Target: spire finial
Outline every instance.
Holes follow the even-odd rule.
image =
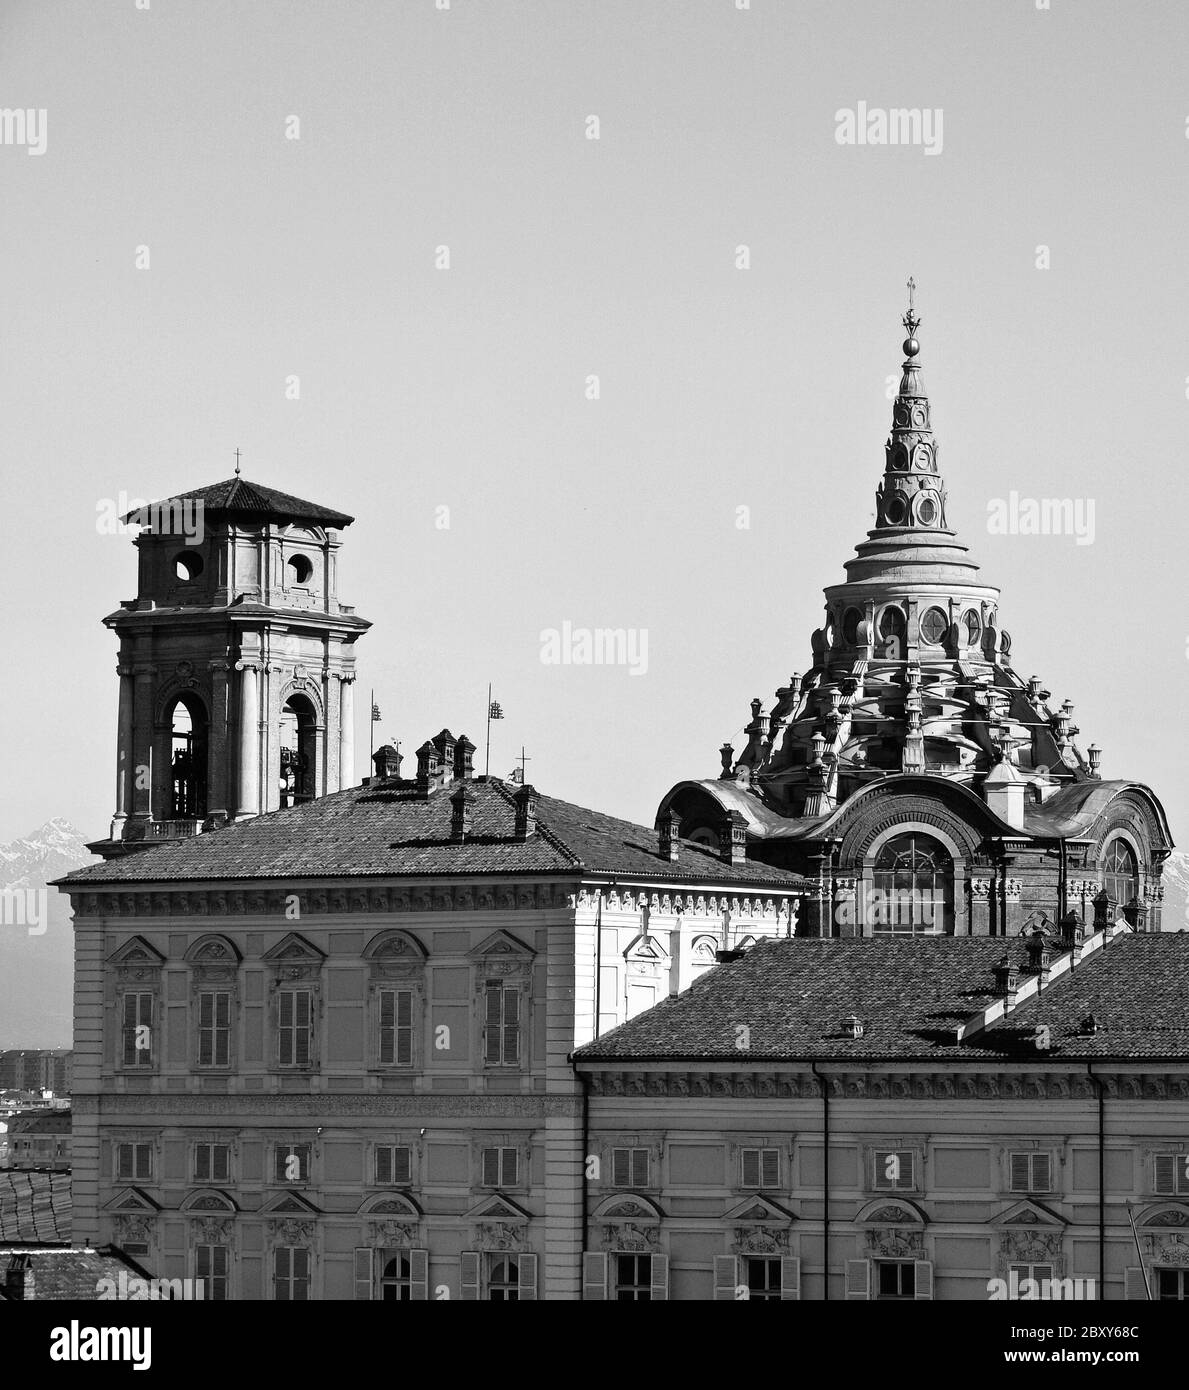
[[[915,312],[915,291],[917,287],[914,277],[910,276],[907,281],[908,303],[907,311],[902,317],[902,322],[909,336],[902,347],[908,357],[916,356],[920,349],[915,336],[921,321]]]
[[[236,464],[235,465],[235,474],[238,478],[240,475],[240,456],[241,452],[238,446],[235,451]]]

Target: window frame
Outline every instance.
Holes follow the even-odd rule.
[[[273,1301],[284,1302],[312,1301],[313,1283],[313,1249],[307,1245],[276,1244],[272,1248],[270,1284]],[[297,1261],[295,1257],[300,1254],[304,1257],[305,1272],[299,1274],[296,1269]],[[282,1255],[287,1256],[288,1271],[283,1275],[279,1267]],[[279,1292],[283,1282],[288,1285],[290,1296],[282,1298]],[[303,1297],[294,1297],[293,1292],[300,1284],[303,1289]]]
[[[411,1143],[392,1142],[394,1143],[373,1143],[372,1148],[372,1181],[375,1186],[387,1188],[403,1188],[413,1186],[414,1180],[415,1150]],[[407,1177],[396,1177],[397,1165],[395,1157],[398,1152],[404,1152],[407,1156]],[[389,1155],[390,1172],[392,1176],[385,1178],[380,1177],[380,1157],[383,1152]]]
[[[196,1140],[191,1145],[191,1166],[192,1181],[197,1184],[209,1185],[228,1184],[232,1183],[232,1144],[227,1140]],[[215,1172],[214,1151],[222,1149],[225,1153],[225,1171],[221,1177]],[[208,1160],[210,1171],[204,1175],[200,1173],[199,1155],[203,1150],[208,1151]]]
[[[652,1186],[652,1152],[649,1146],[617,1144],[609,1147],[609,1159],[610,1177],[608,1186],[616,1190],[636,1190],[647,1189]],[[626,1155],[627,1174],[624,1181],[619,1180],[617,1174],[618,1155]],[[634,1180],[639,1176],[638,1163],[643,1162],[643,1181]]]
[[[878,1193],[919,1191],[918,1183],[920,1160],[919,1152],[914,1148],[876,1147],[871,1148],[871,1185],[869,1190]],[[901,1177],[893,1181],[881,1176],[881,1170],[886,1173],[886,1158],[895,1155],[903,1160],[906,1156],[909,1161],[909,1174],[907,1182],[903,1180],[903,1163],[901,1163]]]
[[[233,1031],[232,1021],[235,998],[235,991],[225,986],[211,986],[201,985],[196,989],[194,1000],[195,1022],[195,1069],[222,1071],[230,1070],[233,1065],[232,1040]],[[212,998],[211,1023],[205,1027],[203,1023],[203,997]],[[222,1026],[218,1022],[218,999],[221,995],[226,999],[226,1021]],[[211,1060],[203,1060],[203,1042],[205,1032],[210,1034]],[[219,1061],[219,1043],[221,1034],[225,1056]]]
[[[781,1149],[777,1146],[765,1145],[745,1145],[740,1147],[739,1160],[740,1189],[748,1191],[780,1190],[781,1182],[783,1166]],[[747,1164],[750,1155],[756,1155],[757,1173],[757,1182],[747,1182]],[[767,1181],[766,1162],[769,1156],[775,1162],[776,1172],[772,1181]]]
[[[231,1282],[232,1268],[232,1247],[227,1243],[199,1241],[192,1246],[191,1264],[194,1281],[202,1280],[202,1298],[206,1301],[231,1301],[232,1286]],[[222,1274],[216,1273],[213,1269],[203,1273],[202,1268],[202,1251],[212,1252],[221,1251],[225,1259],[225,1268]],[[223,1292],[217,1292],[221,1283]]]
[[[155,1167],[155,1146],[151,1140],[137,1139],[113,1139],[112,1181],[123,1183],[152,1183]],[[123,1150],[132,1150],[132,1173],[121,1173],[121,1155]],[[146,1171],[142,1173],[139,1169],[140,1150],[147,1156]]]
[[[316,1040],[316,990],[309,984],[288,986],[280,985],[276,992],[276,1064],[279,1069],[302,1071],[308,1071],[317,1069]],[[287,1025],[284,1021],[285,999],[290,998],[296,999],[304,995],[308,1001],[308,1013],[306,1022],[302,1024],[297,1023],[297,1006],[293,1004],[293,1021]],[[303,1030],[307,1035],[306,1060],[299,1060],[297,1056],[299,1035]],[[288,1030],[292,1035],[290,1051],[293,1055],[288,1061],[285,1056],[285,1035]]]
[[[376,1065],[381,1068],[403,1071],[415,1068],[417,1064],[417,990],[411,985],[383,983],[375,988],[375,1029]],[[403,994],[408,996],[408,1024],[400,1024],[400,998]],[[384,1021],[386,996],[392,996],[392,1024],[387,1026]],[[392,1057],[385,1057],[385,1034],[390,1028],[392,1035]],[[401,1058],[401,1034],[407,1035],[407,1058]]]
[[[155,1032],[158,1009],[155,990],[126,989],[121,992],[120,1005],[120,1071],[140,1072],[155,1069],[157,1060]],[[145,1049],[135,1047],[136,1029],[148,1025],[149,1048]],[[128,1004],[133,999],[138,1001],[135,1007],[135,1020],[131,1026],[128,1022]],[[142,1016],[142,1003],[148,999],[148,1020]],[[130,1035],[132,1042],[131,1049],[129,1045]],[[129,1060],[130,1051],[133,1059]]]
[[[527,988],[523,979],[511,979],[483,974],[480,991],[481,1056],[484,1070],[522,1070],[526,1069],[525,1022],[527,1014]],[[506,1002],[508,998],[516,999],[516,1020],[509,1023]],[[498,992],[500,1001],[497,1020],[492,1021],[490,999]],[[509,1041],[515,1054],[509,1058]],[[494,1038],[496,1047],[491,1046]]]
[[[1021,1150],[1023,1149],[1008,1150],[1007,1158],[1008,1172],[1008,1191],[1013,1194],[1025,1195],[1032,1194],[1048,1194],[1056,1191],[1054,1154],[1050,1151],[1043,1149]],[[1028,1171],[1025,1185],[1017,1185],[1015,1171],[1017,1163],[1022,1160],[1027,1163]],[[1038,1184],[1035,1180],[1035,1171],[1038,1160],[1044,1162],[1048,1183]]]
[[[291,1143],[284,1141],[273,1141],[273,1161],[268,1185],[287,1189],[307,1187],[312,1184],[312,1169],[314,1158],[314,1144],[310,1141],[305,1140]],[[305,1170],[302,1176],[295,1179],[289,1179],[283,1176],[284,1165],[289,1157],[298,1155],[299,1151],[304,1151],[305,1163]]]
[[[479,1149],[479,1186],[485,1189],[514,1189],[521,1186],[522,1161],[519,1145],[506,1144],[482,1144]],[[496,1181],[490,1181],[488,1167],[489,1162],[488,1155],[496,1155],[495,1162]],[[507,1166],[510,1157],[512,1176],[508,1177]]]

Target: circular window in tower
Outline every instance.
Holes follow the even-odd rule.
[[[300,554],[291,557],[287,565],[291,584],[304,585],[308,584],[313,574],[313,564],[307,556]]]
[[[846,610],[843,617],[842,627],[843,639],[847,645],[856,645],[858,638],[858,631],[859,625],[862,620],[862,615],[859,609],[852,607]]]
[[[902,610],[895,606],[889,606],[883,610],[880,618],[879,629],[881,637],[886,639],[903,636],[905,629],[905,619]]]
[[[175,570],[177,578],[185,582],[192,582],[201,574],[204,567],[203,559],[197,551],[182,551],[175,559]]]
[[[916,521],[923,525],[931,525],[936,521],[938,514],[937,502],[931,496],[924,496],[918,503],[916,509]]]
[[[972,610],[968,610],[963,619],[968,645],[975,647],[978,643],[981,631],[981,624],[977,613]]]
[[[903,496],[897,492],[885,500],[883,509],[885,522],[892,525],[900,525],[904,523],[906,515],[906,505]]]
[[[948,620],[941,609],[934,607],[926,612],[921,621],[921,632],[923,640],[932,645],[936,645],[941,643],[948,629]]]

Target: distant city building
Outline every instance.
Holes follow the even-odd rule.
[[[68,1049],[19,1049],[0,1052],[0,1090],[21,1090],[36,1093],[48,1090],[56,1096],[69,1096],[73,1077],[73,1052]]]
[[[71,1166],[71,1111],[64,1108],[19,1111],[8,1117],[5,1150],[2,1166],[12,1169],[51,1169],[69,1171]]]

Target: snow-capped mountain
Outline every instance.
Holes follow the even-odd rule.
[[[1164,890],[1162,917],[1162,929],[1167,930],[1189,930],[1189,854],[1179,851],[1174,851],[1164,865],[1162,879]]]
[[[78,831],[66,820],[57,816],[26,836],[0,846],[0,1049],[64,1047],[72,1044],[73,940],[69,899],[47,884],[52,880],[94,861]]]

